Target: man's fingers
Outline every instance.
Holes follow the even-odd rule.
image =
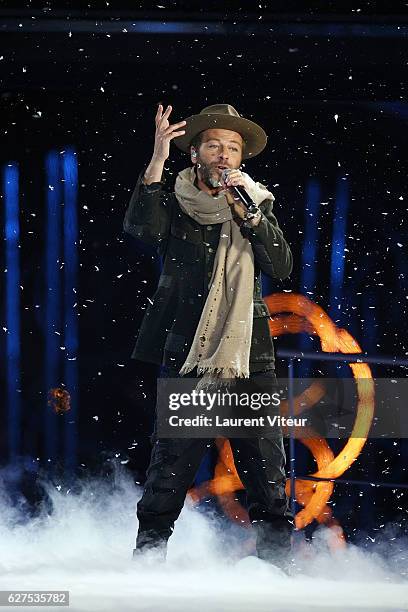
[[[175,137],[180,136],[184,134],[185,134],[185,130],[181,130],[183,131],[174,132],[171,134],[169,139],[171,140],[172,139]]]
[[[164,120],[162,119],[166,120],[170,114],[173,108],[169,105],[164,113],[162,112],[163,110],[163,105],[159,103],[155,118],[156,126],[160,125],[160,123]]]
[[[165,129],[163,133],[165,134],[169,134],[170,133],[176,129],[186,124],[186,121],[184,120],[174,124],[170,125],[169,127]]]
[[[156,125],[158,124],[161,118],[162,114],[162,112],[163,108],[161,104],[159,104],[157,109],[155,119]]]
[[[226,176],[225,184],[229,186],[234,186],[241,185],[245,187],[245,181],[241,171],[237,169],[234,169],[229,172],[227,178]]]

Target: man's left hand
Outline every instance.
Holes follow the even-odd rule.
[[[234,169],[229,172],[225,182],[226,187],[241,186],[248,192],[249,184],[246,177],[243,175],[241,171],[237,169]],[[247,211],[246,207],[237,199],[235,199],[235,195],[228,190],[226,193],[227,200],[234,218],[237,217],[243,220]],[[257,226],[261,218],[257,218],[249,223],[253,226]]]

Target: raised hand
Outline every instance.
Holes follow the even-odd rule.
[[[179,130],[177,129],[186,124],[186,121],[182,121],[171,125],[170,124],[168,119],[172,111],[172,106],[168,104],[168,106],[163,114],[163,106],[159,103],[155,118],[155,122],[156,126],[153,159],[160,162],[164,162],[169,157],[170,151],[170,141],[176,137],[184,134],[186,130]]]

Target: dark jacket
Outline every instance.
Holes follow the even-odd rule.
[[[155,246],[163,260],[163,267],[156,291],[147,309],[140,328],[138,338],[131,357],[179,369],[183,364],[189,352],[208,292],[208,283],[211,276],[222,224],[202,226],[182,211],[174,194],[166,191],[162,182],[145,186],[142,181],[144,168],[139,177],[126,212],[123,225],[124,231],[147,244]],[[269,311],[261,296],[260,270],[275,279],[285,279],[292,271],[292,254],[272,210],[272,202],[266,199],[261,205],[262,219],[256,228],[241,228],[241,232],[251,243],[254,254],[255,271],[254,292],[254,320],[250,356],[250,371],[254,372],[274,367],[274,351],[268,325]]]

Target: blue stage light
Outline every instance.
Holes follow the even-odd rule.
[[[348,182],[342,176],[337,180],[335,210],[333,221],[332,242],[330,280],[330,316],[336,322],[341,322],[341,313],[343,290],[343,285],[345,262],[345,253],[346,237],[347,217],[349,201]]]
[[[315,299],[315,294],[316,272],[319,241],[318,229],[320,208],[321,190],[319,182],[315,179],[309,179],[306,186],[306,202],[304,222],[304,237],[302,253],[302,265],[301,286],[300,293],[305,295],[310,299]],[[297,367],[297,375],[301,377],[307,377],[310,373],[310,368],[309,364],[306,360],[302,360]],[[300,350],[311,350],[310,340],[306,334],[302,334],[300,338]]]
[[[10,163],[4,167],[2,179],[5,208],[5,260],[7,272],[5,276],[5,321],[7,330],[6,339],[6,353],[7,357],[6,370],[6,402],[8,415],[7,424],[8,454],[10,462],[14,462],[21,451],[20,445],[21,441],[21,345],[20,318],[20,258],[19,247],[20,235],[19,212],[19,171],[17,163]]]

